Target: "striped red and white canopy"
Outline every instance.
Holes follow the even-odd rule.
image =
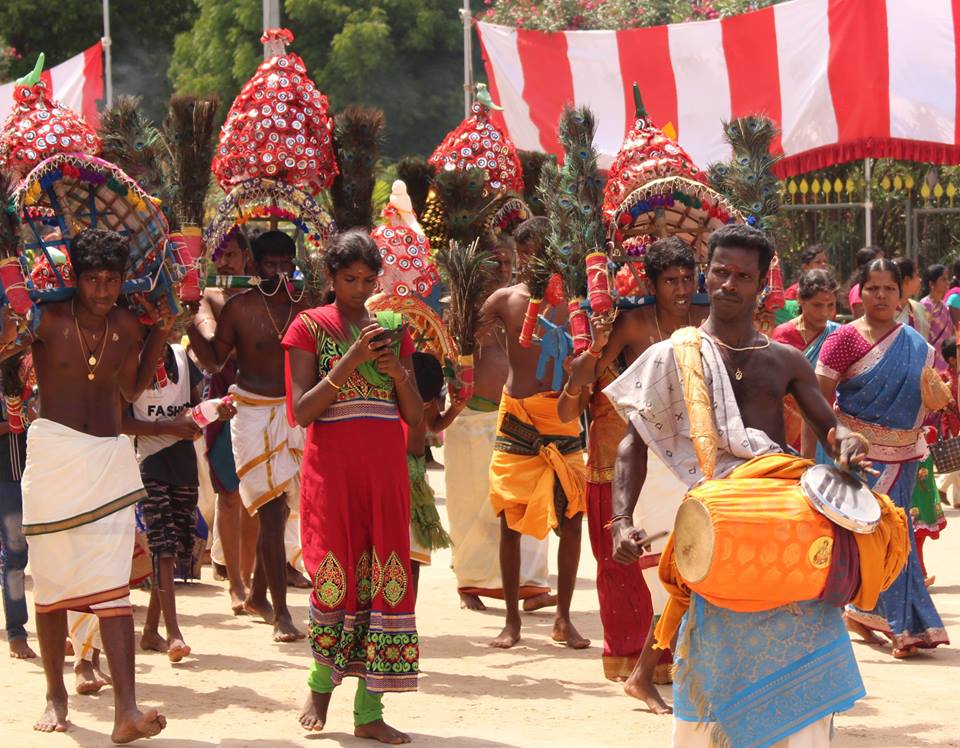
[[[564,104],[589,105],[599,119],[596,140],[604,167],[609,166],[634,118],[631,84],[638,83],[652,120],[659,126],[674,125],[678,141],[701,167],[729,157],[720,122],[754,113],[764,113],[778,124],[783,134],[773,147],[784,156],[777,169],[784,176],[864,157],[891,157],[940,163],[960,163],[960,53],[960,0],[794,0],[761,10],[720,20],[618,31],[535,32],[479,22],[478,26],[491,93],[505,111],[495,114],[518,148],[561,153],[556,129]]]
[[[83,52],[43,72],[42,77],[47,86],[47,93],[50,98],[60,102],[69,109],[81,115],[93,128],[99,124],[98,107],[98,100],[103,99],[103,49],[100,41]],[[14,81],[0,85],[0,122],[4,121],[13,109]]]

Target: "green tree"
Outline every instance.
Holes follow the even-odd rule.
[[[392,157],[429,152],[462,117],[462,37],[457,0],[285,0],[283,22],[297,37],[291,49],[303,58],[314,81],[329,98],[334,111],[352,104],[366,104],[384,109],[387,124],[385,154]],[[176,91],[204,94],[216,91],[228,106],[263,57],[259,42],[261,19],[260,0],[235,0],[229,4],[213,0],[197,0],[199,12],[192,29],[178,36],[169,75]]]
[[[175,36],[191,26],[197,11],[192,0],[152,0],[148,3],[114,2],[111,6],[111,25],[114,92],[143,96],[146,111],[153,117],[162,117],[170,91],[166,76]],[[45,52],[48,66],[54,66],[92,46],[103,34],[102,4],[93,0],[4,0],[0,5],[0,28],[4,41],[16,50],[21,58],[7,62],[6,77],[18,77],[32,68],[38,54]]]

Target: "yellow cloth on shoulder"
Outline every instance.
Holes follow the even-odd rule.
[[[905,515],[886,495],[874,493],[881,507],[881,522],[872,534],[854,533],[859,553],[860,585],[852,603],[863,609],[872,610],[876,605],[879,594],[891,585],[906,563],[910,548]],[[672,533],[661,555],[659,567],[660,578],[670,597],[656,628],[656,648],[669,649],[690,604],[691,590],[678,571],[674,551],[674,539]],[[775,479],[794,484],[812,463],[804,458],[778,453],[758,457],[737,467],[725,478],[713,482],[717,490],[729,491],[729,481],[761,479],[766,480]],[[714,601],[714,605],[739,612],[752,612],[735,601]],[[712,484],[708,482],[698,487],[701,492],[710,490]]]
[[[545,392],[521,400],[504,393],[500,405],[496,446],[490,466],[490,500],[496,514],[505,514],[508,526],[515,531],[541,539],[559,525],[554,502],[555,481],[559,480],[567,502],[564,514],[568,518],[586,511],[586,470],[580,436],[579,422],[563,423],[557,413],[558,392]]]

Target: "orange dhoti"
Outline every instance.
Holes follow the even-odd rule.
[[[558,392],[541,393],[524,399],[515,399],[505,392],[501,400],[495,449],[490,468],[490,499],[496,515],[504,514],[508,526],[515,531],[542,539],[564,519],[586,512],[585,466],[579,422],[562,423],[557,413]]]

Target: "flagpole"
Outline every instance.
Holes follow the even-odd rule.
[[[470,4],[470,0],[463,0],[463,7],[460,11],[461,19],[463,23],[464,55],[464,118],[469,117],[473,91],[472,59],[471,13]]]
[[[262,7],[263,31],[272,28],[278,28],[280,25],[280,15],[279,0],[263,0]],[[264,60],[268,59],[273,55],[267,51],[267,44],[264,44]]]
[[[101,40],[104,52],[105,85],[106,99],[106,107],[112,106],[113,100],[112,59],[112,55],[111,51],[112,43],[110,28],[110,11],[109,0],[103,0],[102,4],[103,12],[103,26],[104,30],[102,40]]]

